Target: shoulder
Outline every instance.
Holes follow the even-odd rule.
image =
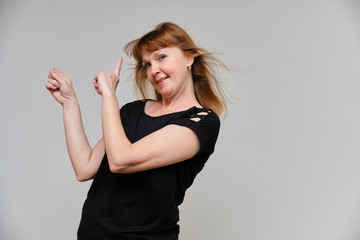
[[[188,121],[197,128],[200,132],[207,137],[217,138],[219,132],[220,126],[220,120],[216,113],[209,109],[201,108],[197,108],[193,111],[192,111],[188,117]]]
[[[121,113],[125,113],[126,112],[140,109],[144,107],[147,101],[149,101],[149,99],[140,99],[142,100],[137,100],[130,102],[127,103],[123,105],[120,109]]]
[[[131,102],[129,102],[125,104],[121,107],[121,109],[125,109],[131,107],[142,104],[147,100],[145,99],[141,99],[143,100],[135,100]]]
[[[205,151],[209,153],[213,152],[215,144],[217,140],[220,128],[220,120],[218,116],[211,109],[199,108],[193,107],[179,116],[179,117],[175,119],[170,123],[190,128],[195,132],[199,139],[201,144],[201,152]]]
[[[194,121],[195,122],[199,122],[199,124],[210,124],[216,126],[220,126],[220,120],[216,113],[212,110],[210,109],[200,108],[196,108],[192,113],[190,116],[190,120]]]
[[[174,121],[178,121],[188,125],[199,126],[204,126],[210,128],[209,131],[212,127],[214,131],[218,130],[220,126],[220,120],[216,113],[212,110],[210,109],[193,107],[188,110],[182,114],[180,114],[178,118]]]

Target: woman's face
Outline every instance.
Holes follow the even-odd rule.
[[[187,56],[183,54],[182,50],[177,47],[166,47],[153,52],[149,52],[145,50],[142,51],[142,66],[146,69],[147,77],[150,82],[153,86],[156,91],[164,97],[172,97],[188,89],[190,83],[192,87],[192,80],[191,73],[187,67],[193,63],[193,57]]]

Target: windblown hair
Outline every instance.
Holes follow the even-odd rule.
[[[221,61],[216,58],[210,53],[202,48],[198,48],[188,34],[181,27],[169,22],[165,22],[156,26],[156,28],[143,36],[128,43],[124,48],[125,52],[130,56],[133,56],[136,61],[135,72],[135,83],[139,92],[144,99],[149,97],[148,91],[149,87],[147,79],[146,69],[142,66],[142,50],[153,52],[165,47],[177,47],[181,49],[185,55],[194,57],[194,61],[191,67],[195,95],[198,101],[203,107],[211,109],[220,117],[223,112],[227,112],[227,107],[226,98],[216,74],[216,68],[220,65],[226,67]],[[162,96],[154,90],[156,99],[161,102]]]

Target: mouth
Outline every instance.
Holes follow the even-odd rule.
[[[161,79],[157,82],[158,85],[162,84],[165,80],[169,78],[170,77],[165,77]]]

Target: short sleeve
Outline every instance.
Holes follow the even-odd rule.
[[[190,111],[176,119],[173,120],[169,123],[187,127],[191,129],[195,132],[199,139],[201,145],[199,153],[196,155],[203,154],[209,155],[214,152],[214,148],[218,137],[220,126],[220,121],[217,115],[210,109],[202,109],[193,107]]]

